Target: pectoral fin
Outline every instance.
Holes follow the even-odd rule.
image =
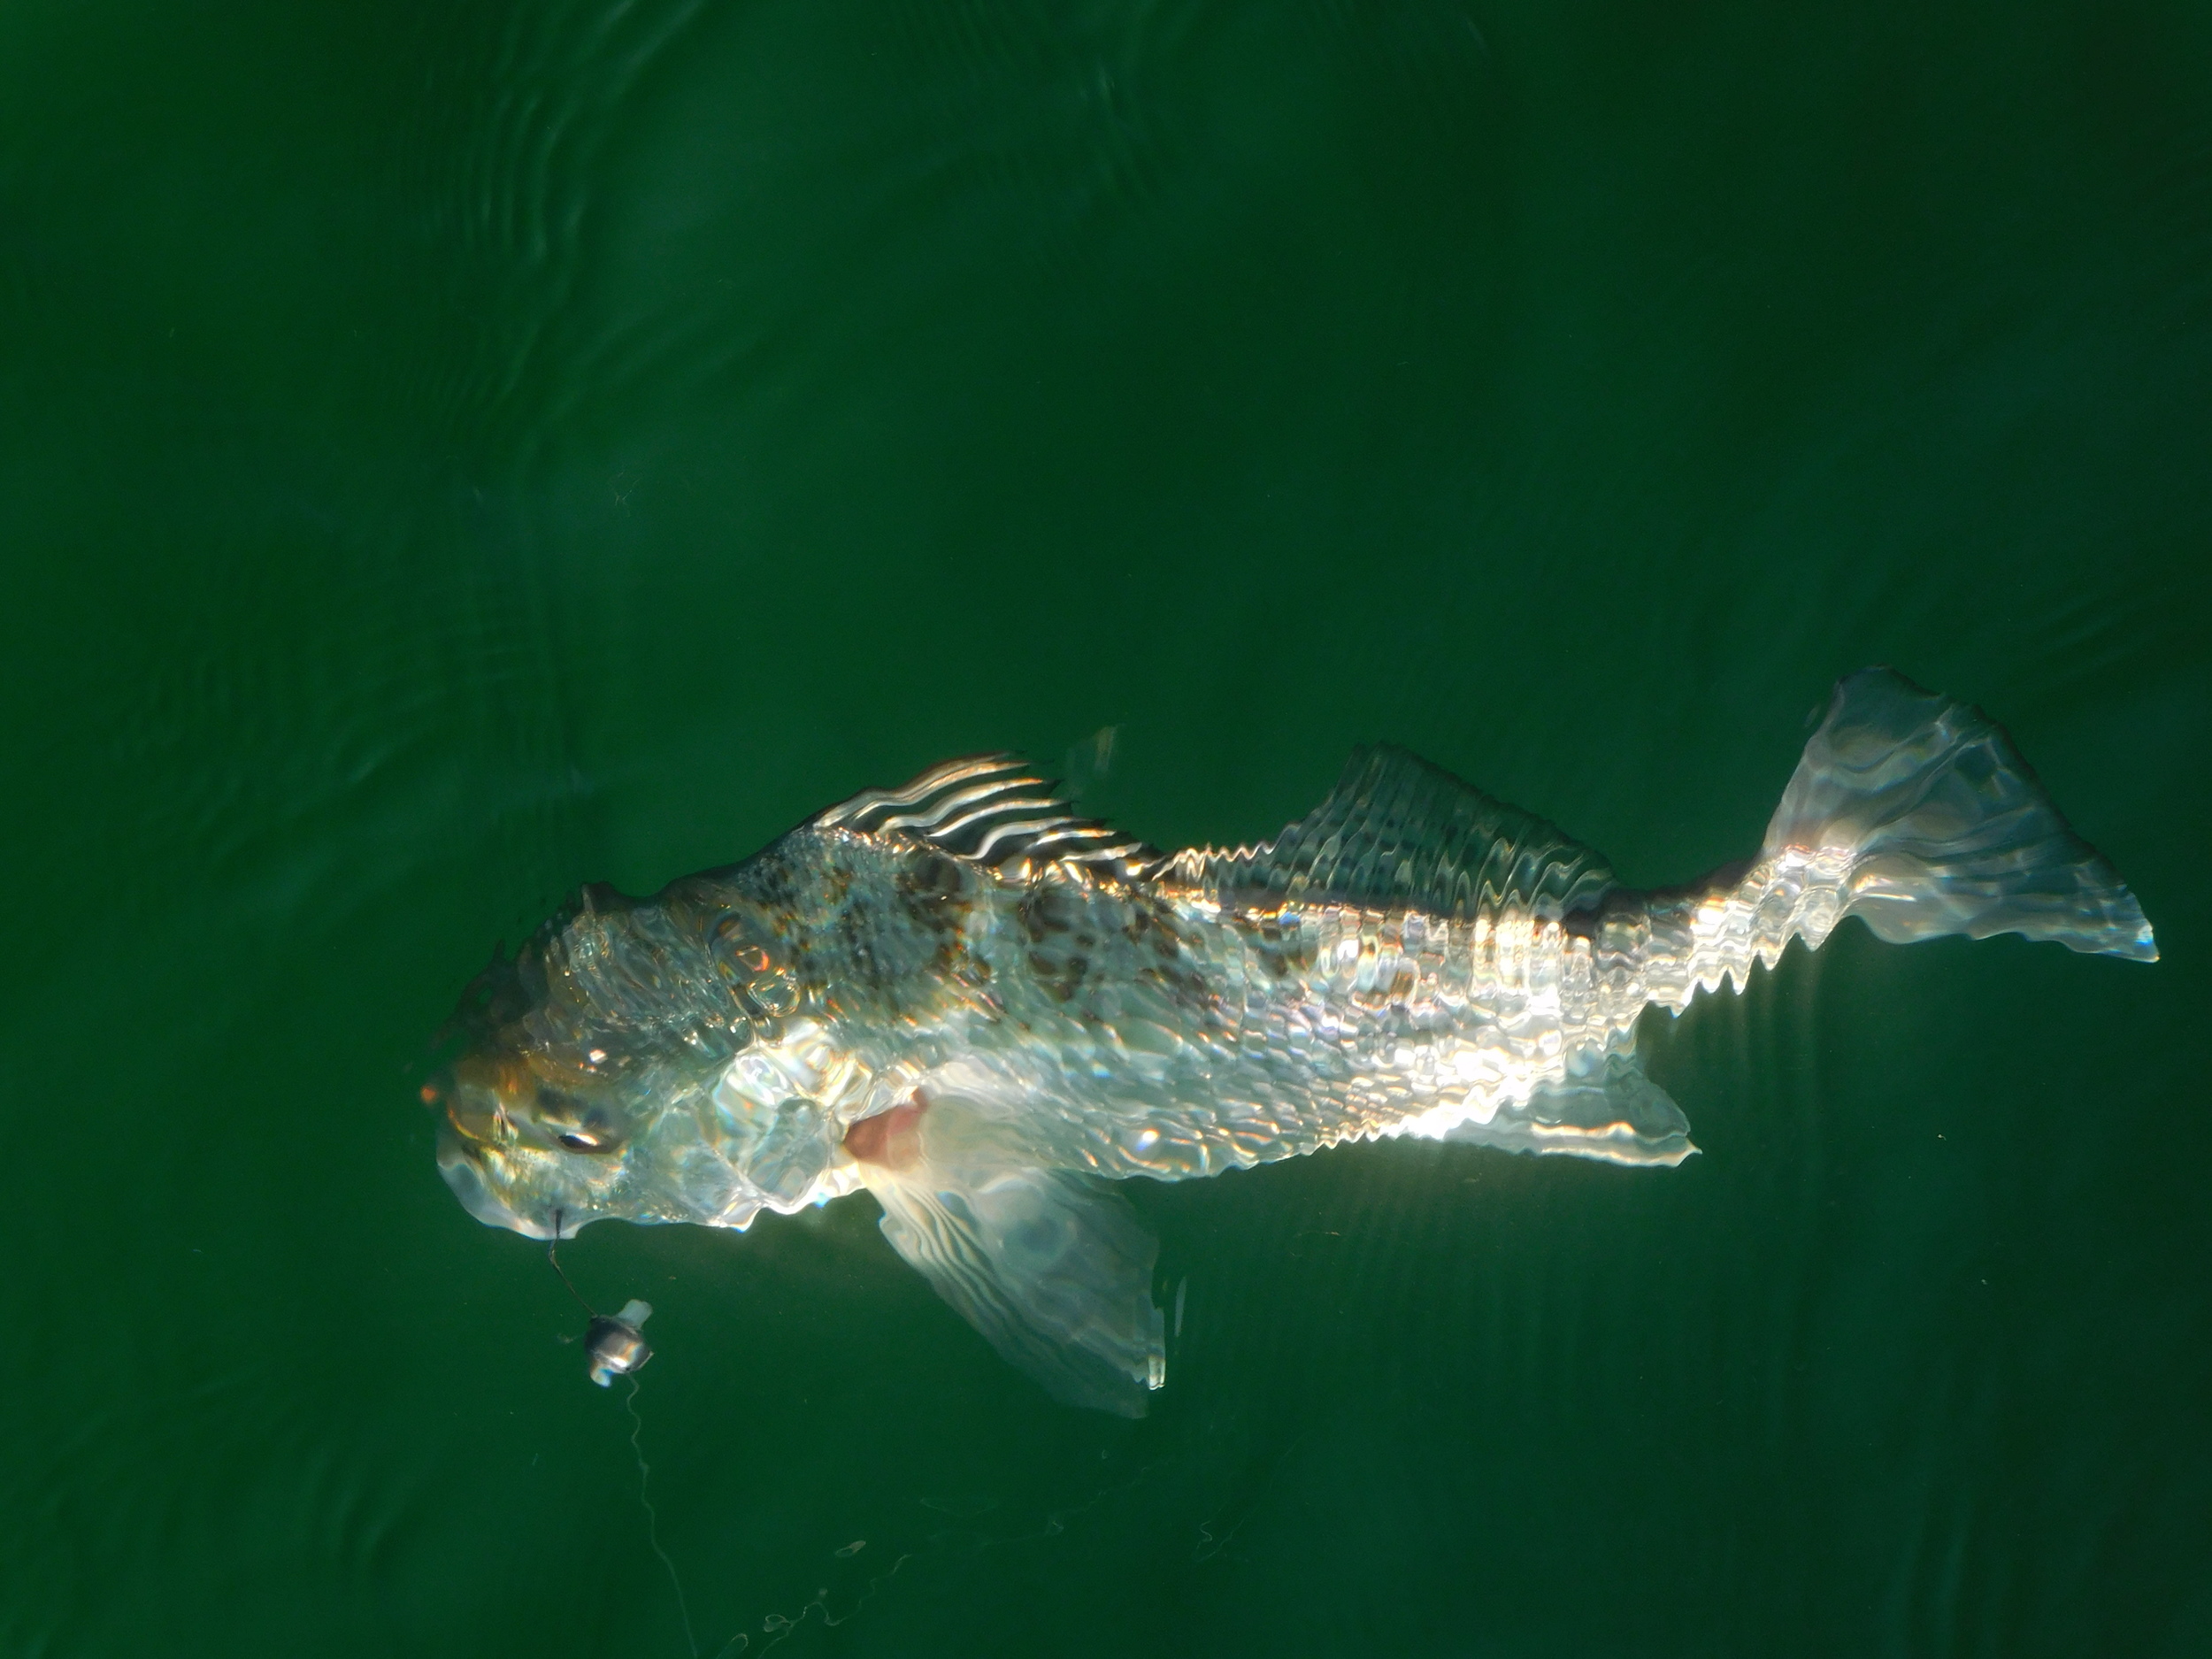
[[[1097,1180],[991,1159],[988,1141],[960,1136],[952,1114],[933,1107],[921,1125],[924,1155],[899,1170],[863,1164],[865,1181],[883,1206],[882,1231],[897,1251],[1006,1358],[1063,1402],[1137,1417],[1164,1378],[1164,1321],[1149,1294],[1156,1247],[1125,1199]]]

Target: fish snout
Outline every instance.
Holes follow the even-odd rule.
[[[553,1237],[549,1221],[535,1221],[511,1204],[501,1190],[510,1186],[503,1156],[497,1149],[465,1132],[449,1114],[440,1123],[437,1157],[441,1176],[465,1210],[484,1225],[503,1227],[535,1240]],[[573,1223],[565,1231],[573,1233]]]

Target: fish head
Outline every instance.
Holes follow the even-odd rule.
[[[594,1219],[636,1218],[634,1126],[619,1098],[549,1082],[521,1055],[493,1051],[466,1054],[424,1090],[426,1102],[442,1108],[437,1151],[441,1174],[466,1210],[480,1221],[538,1239],[570,1236]]]
[[[441,1111],[438,1163],[449,1187],[477,1219],[537,1239],[565,1238],[595,1219],[713,1221],[733,1202],[726,1169],[698,1156],[698,1113],[732,1060],[752,1042],[764,1013],[757,984],[771,960],[756,918],[730,905],[685,908],[626,900],[607,888],[589,888],[542,927],[512,960],[496,957],[472,986],[448,1029],[460,1037],[460,1052],[421,1091],[425,1102]]]

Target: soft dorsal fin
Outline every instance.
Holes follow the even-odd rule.
[[[1229,850],[1195,849],[1177,855],[1168,870],[1171,878],[1205,887],[1228,904],[1339,902],[1377,908],[1408,907],[1464,920],[1511,902],[1548,919],[1593,906],[1617,881],[1606,861],[1543,819],[1510,807],[1401,748],[1379,745],[1355,750],[1335,789],[1319,807],[1269,842]]]
[[[1020,758],[995,754],[956,759],[930,769],[898,789],[866,791],[816,818],[818,826],[917,841],[1017,878],[1036,866],[1059,862],[1079,864],[1126,880],[1158,860],[1156,851],[1096,820],[1079,817],[1048,782],[1029,772]]]

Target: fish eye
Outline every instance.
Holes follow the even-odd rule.
[[[599,1155],[618,1149],[623,1138],[605,1111],[564,1094],[548,1086],[540,1085],[533,1117],[538,1127],[564,1149]]]

